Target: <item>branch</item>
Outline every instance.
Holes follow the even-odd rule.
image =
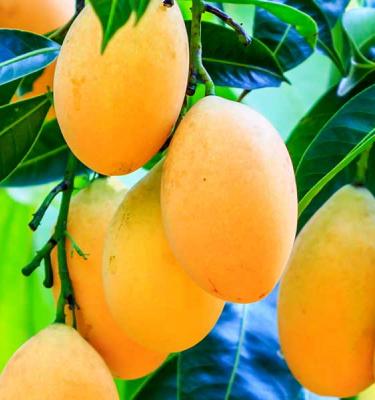
[[[28,224],[31,229],[31,230],[36,231],[42,220],[48,208],[56,196],[61,192],[65,191],[67,188],[67,182],[63,181],[54,187],[44,200],[41,206],[40,207],[33,216],[33,217],[32,221]]]
[[[52,288],[53,284],[53,273],[51,259],[51,254],[47,254],[44,259],[45,274],[45,278],[43,282],[44,287],[48,288]]]
[[[61,205],[55,230],[55,234],[59,239],[57,244],[58,256],[58,270],[61,283],[61,289],[58,301],[55,322],[60,323],[65,323],[66,318],[65,313],[65,305],[68,305],[73,314],[74,325],[75,327],[75,310],[76,306],[74,297],[74,293],[67,265],[66,242],[65,234],[67,226],[67,221],[72,193],[73,193],[75,172],[77,165],[77,159],[71,154],[70,154],[64,178],[64,181],[67,183],[68,187],[63,193]]]
[[[191,31],[190,54],[190,72],[187,93],[190,96],[194,95],[199,77],[205,85],[206,91],[206,95],[215,95],[215,86],[210,76],[204,66],[202,60],[201,24],[202,16],[205,10],[205,5],[203,0],[192,0],[192,14]]]
[[[246,31],[245,30],[240,23],[236,22],[233,18],[223,11],[212,5],[205,3],[204,7],[205,11],[206,11],[216,16],[221,19],[224,23],[233,28],[235,31],[239,36],[239,38],[240,42],[246,46],[248,46],[252,41],[251,37],[247,35]]]
[[[40,265],[43,260],[44,260],[47,255],[48,257],[55,246],[56,246],[57,242],[54,237],[53,235],[48,241],[37,253],[33,260],[26,266],[22,269],[22,273],[26,276],[30,276]]]

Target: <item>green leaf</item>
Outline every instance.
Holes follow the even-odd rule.
[[[18,87],[20,83],[20,80],[15,80],[13,81],[8,83],[0,86],[0,106],[4,105],[9,103],[16,92]]]
[[[350,40],[352,50],[352,54],[349,74],[340,82],[339,91],[339,95],[344,95],[349,92],[352,88],[364,79],[370,74],[375,71],[375,57],[373,53],[375,50],[375,9],[365,8],[352,9],[344,15],[343,24],[345,30]]]
[[[177,368],[179,359],[179,355],[175,355],[170,357],[160,368],[144,380],[136,392],[132,395],[131,400],[173,400],[177,399]]]
[[[219,0],[218,3],[245,4],[251,4],[261,8],[269,12],[280,20],[294,27],[300,35],[304,38],[311,48],[314,48],[317,42],[318,31],[318,27],[315,21],[308,14],[288,5],[275,2],[276,1],[258,0]]]
[[[266,298],[259,302],[247,305],[227,303],[219,320],[212,332],[201,342],[194,347],[179,354],[178,358],[172,359],[145,381],[132,400],[155,400],[160,399],[177,400],[207,399],[240,400],[249,399],[256,400],[275,399],[280,400],[301,399],[306,397],[305,391],[292,375],[280,353],[280,347],[277,337],[276,308],[277,288]]]
[[[372,106],[375,98],[375,86],[374,84],[357,95],[349,101],[329,120],[310,144],[303,155],[297,168],[296,175],[299,199],[303,199],[308,192],[324,178],[328,174],[334,170],[335,174],[341,169],[342,163],[346,163],[345,159],[353,149],[373,131],[375,127],[375,108]]]
[[[60,49],[60,45],[53,41],[43,36],[28,32],[18,30],[4,29],[0,29],[0,85],[7,83],[40,70],[44,68],[56,59]]]
[[[322,128],[335,113],[354,96],[359,93],[367,87],[375,83],[375,73],[373,73],[358,85],[349,93],[344,96],[338,96],[338,86],[336,85],[331,88],[322,96],[299,122],[291,133],[287,141],[287,146],[295,168],[297,168],[301,158],[309,145],[319,133]]]
[[[9,177],[2,184],[2,186],[26,186],[42,184],[58,180],[63,177],[66,167],[67,161],[70,151],[63,137],[56,119],[54,119],[44,124],[41,132],[35,144],[30,152],[25,159]],[[88,171],[87,167],[80,164],[77,170],[78,173]]]
[[[206,22],[202,22],[202,31],[203,62],[209,73],[216,85],[221,86],[240,88],[251,90],[265,87],[278,86],[283,82],[288,82],[277,61],[270,50],[260,41],[254,38],[252,43],[245,47],[239,40],[237,35],[234,31],[223,26]],[[186,22],[188,32],[190,32],[191,21]]]
[[[36,97],[0,107],[0,182],[8,177],[25,158],[28,154],[38,137],[42,127],[45,118],[51,105],[48,94]]]
[[[299,215],[301,215],[304,211],[310,204],[312,201],[329,182],[340,172],[352,162],[363,152],[369,148],[375,141],[375,127],[374,130],[364,137],[340,162],[317,182],[304,196],[299,203]]]
[[[103,52],[113,36],[129,19],[134,10],[138,22],[146,10],[150,0],[89,0],[102,25],[103,35],[102,46],[101,50]]]
[[[312,49],[306,43],[300,32],[288,22],[281,23],[267,11],[258,8],[256,12],[254,34],[266,43],[279,59],[284,70],[289,70],[302,62],[312,54]],[[341,72],[345,71],[340,57],[334,45],[333,35],[331,30],[333,25],[342,14],[349,0],[337,1],[325,1],[318,4],[313,0],[302,1],[288,0],[277,0],[277,4],[284,5],[290,5],[310,16],[316,21],[318,28],[318,39],[317,44],[319,49],[331,58]]]

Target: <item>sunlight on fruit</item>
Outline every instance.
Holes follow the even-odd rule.
[[[193,346],[200,341],[210,332],[220,315],[224,305],[222,301],[211,296],[197,286],[175,260],[167,242],[162,225],[160,206],[160,184],[162,164],[160,163],[128,193],[116,214],[109,230],[105,249],[104,264],[104,282],[108,303],[116,320],[133,339],[155,350],[166,352],[177,352]]]
[[[166,359],[166,354],[160,354],[144,348],[131,340],[122,331],[111,315],[105,300],[102,279],[102,265],[104,238],[110,222],[118,206],[123,199],[126,191],[122,184],[114,179],[98,179],[72,199],[68,224],[68,232],[74,240],[87,255],[87,261],[73,250],[70,240],[67,244],[68,265],[79,309],[77,313],[78,329],[82,336],[100,353],[115,376],[125,379],[134,379],[144,376],[156,369]],[[53,261],[55,285],[54,290],[55,298],[59,294],[60,284],[57,272],[56,252]]]
[[[257,112],[244,105],[217,97],[206,97],[198,102],[188,113],[178,128],[171,144],[163,170],[161,201],[163,218],[167,235],[176,258],[198,284],[207,291],[225,300],[245,303],[259,300],[267,295],[276,284],[285,266],[293,244],[297,220],[297,201],[295,180],[290,158],[283,142],[271,124]]]
[[[178,6],[167,8],[158,0],[153,0],[137,26],[132,19],[116,33],[103,54],[100,53],[102,37],[100,24],[90,5],[83,10],[71,28],[65,40],[58,60],[54,85],[56,114],[66,141],[73,152],[82,162],[95,171],[107,175],[119,175],[128,173],[140,167],[152,157],[162,145],[169,134],[179,114],[186,88],[188,72],[188,44],[186,30]]]
[[[109,370],[103,361],[93,348],[85,342],[74,329],[62,324],[55,324],[43,330],[24,344],[13,356],[9,361],[0,377],[0,399],[9,400],[23,399],[32,400],[52,399],[57,400],[119,400],[118,394]]]
[[[306,225],[299,235],[286,272],[282,280],[279,298],[279,327],[282,351],[290,368],[296,377],[305,387],[321,395],[344,397],[354,396],[374,382],[373,365],[375,338],[375,288],[375,270],[374,266],[375,254],[375,199],[367,189],[346,185],[331,197]]]

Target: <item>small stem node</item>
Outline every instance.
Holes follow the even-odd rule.
[[[51,191],[44,200],[41,206],[40,207],[33,216],[32,220],[29,224],[29,226],[32,231],[36,231],[40,224],[45,214],[52,202],[58,194],[66,190],[68,186],[67,182],[63,181],[53,188]]]

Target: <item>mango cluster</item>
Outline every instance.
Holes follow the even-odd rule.
[[[82,258],[67,239],[68,266],[78,306],[77,315],[78,333],[65,325],[53,325],[32,338],[12,358],[0,379],[0,400],[17,400],[17,393],[28,391],[30,399],[57,399],[54,387],[62,398],[81,399],[116,399],[109,373],[124,379],[134,379],[148,374],[160,366],[170,353],[182,351],[196,345],[212,330],[227,301],[246,303],[259,301],[272,291],[286,266],[294,242],[297,220],[297,196],[293,167],[285,146],[277,131],[263,116],[245,105],[213,96],[200,99],[176,126],[185,95],[189,71],[188,39],[183,19],[177,4],[167,8],[158,0],[152,0],[141,20],[135,24],[134,16],[117,32],[103,54],[101,25],[91,6],[87,5],[74,22],[67,35],[57,62],[53,85],[56,115],[64,137],[75,156],[92,170],[107,177],[98,179],[77,194],[71,203],[67,227],[69,234],[86,254]],[[141,167],[156,154],[174,129],[174,135],[166,155],[132,190],[127,190],[112,176],[127,174]],[[54,292],[56,299],[60,290],[56,253],[53,254]],[[50,364],[54,366],[43,376],[44,386],[32,387]],[[92,378],[86,375],[91,369],[96,371]]]

